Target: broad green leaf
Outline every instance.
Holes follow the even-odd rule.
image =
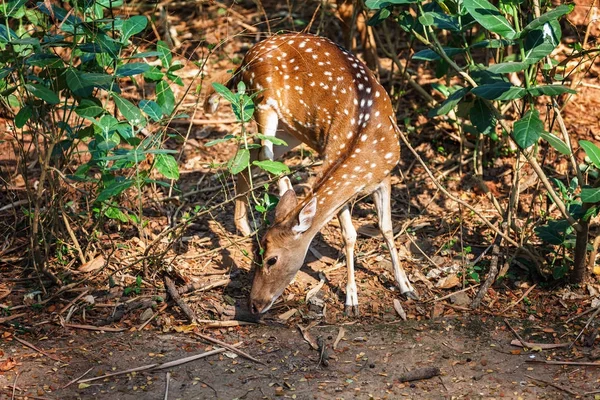
[[[433,26],[437,28],[454,32],[459,32],[461,28],[458,18],[455,16],[446,14],[440,11],[430,11],[424,13],[419,17],[419,21],[425,26]],[[427,19],[427,23],[426,23],[420,19],[423,17]]]
[[[257,166],[262,169],[272,174],[277,175],[290,172],[289,168],[282,162],[269,160],[265,160],[263,161],[253,161],[253,165]]]
[[[243,122],[247,122],[251,120],[255,109],[254,103],[250,97],[246,95],[240,95],[239,98],[239,103],[233,103],[232,106],[234,113],[239,120]]]
[[[105,33],[101,31],[96,31],[94,38],[94,43],[100,46],[102,52],[107,54],[114,60],[119,59],[120,55],[121,44],[110,37]]]
[[[101,191],[96,200],[98,202],[102,202],[119,195],[125,190],[132,186],[134,184],[134,180],[125,178],[117,178],[109,184]]]
[[[212,83],[212,85],[215,91],[221,95],[221,96],[232,104],[234,104],[238,102],[236,95],[224,85],[219,83],[214,82],[216,83]]]
[[[570,224],[565,220],[560,220],[556,221],[549,221],[547,225],[537,227],[534,229],[539,238],[544,241],[550,244],[555,245],[562,245],[565,239],[565,233]]]
[[[474,49],[481,48],[504,48],[515,44],[515,40],[510,40],[491,39],[487,40],[483,40],[479,42],[475,43],[470,46],[470,48]]]
[[[596,203],[600,202],[600,188],[583,188],[580,195],[582,202],[587,203]]]
[[[84,80],[79,71],[73,68],[68,68],[65,73],[66,81],[68,88],[76,95],[82,97],[88,97],[92,94],[94,87],[89,81]]]
[[[156,90],[156,101],[161,107],[165,115],[170,115],[173,111],[175,107],[175,97],[173,92],[169,85],[166,81],[160,81],[157,83]]]
[[[539,17],[530,22],[528,25],[524,27],[520,34],[521,37],[523,37],[529,32],[536,29],[553,20],[556,20],[562,16],[568,14],[572,12],[574,8],[574,4],[563,4],[552,10],[547,12]]]
[[[123,22],[122,31],[122,37],[123,41],[126,41],[132,36],[143,31],[147,24],[147,17],[138,15],[139,16],[133,16]]]
[[[391,15],[391,11],[387,8],[382,8],[377,10],[375,14],[367,21],[367,25],[370,26],[375,26],[379,24],[385,20]]]
[[[0,43],[4,43],[5,44],[19,37],[18,36],[14,31],[3,24],[0,24]]]
[[[600,168],[600,148],[593,143],[589,141],[585,140],[580,140],[579,142],[580,146],[585,150],[586,155],[596,167],[596,168]]]
[[[129,221],[126,214],[125,214],[117,207],[111,207],[113,206],[109,207],[105,210],[104,215],[108,218],[118,220],[124,223],[128,223]]]
[[[540,95],[557,96],[566,93],[577,94],[576,90],[574,90],[568,87],[560,85],[546,85],[542,86],[532,87],[526,90],[533,96],[542,96]]]
[[[528,64],[521,62],[506,62],[502,63],[494,64],[488,67],[488,71],[495,73],[501,73],[499,74],[518,72],[523,70],[527,68]]]
[[[97,103],[89,99],[82,99],[79,105],[75,109],[76,114],[82,117],[95,117],[104,112],[103,107]]]
[[[226,135],[225,137],[213,140],[206,143],[205,146],[208,147],[213,146],[219,143],[227,142],[234,138],[236,136],[232,135]]]
[[[249,167],[250,154],[249,150],[245,149],[239,149],[233,159],[232,158],[228,164],[231,174],[235,175],[245,169]]]
[[[480,133],[484,135],[488,135],[495,131],[496,123],[497,123],[496,119],[491,111],[484,103],[481,99],[476,98],[469,112],[470,121],[473,125],[478,131]]]
[[[25,84],[25,88],[35,96],[43,100],[47,103],[53,105],[59,104],[60,100],[57,94],[43,85],[41,84]]]
[[[160,41],[157,42],[156,50],[160,53],[159,58],[163,67],[165,68],[169,68],[171,64],[172,59],[172,55],[170,50],[167,44],[163,41],[158,40]]]
[[[112,96],[115,103],[117,107],[121,113],[132,125],[137,126],[144,126],[146,123],[146,119],[143,115],[140,109],[128,100],[123,98],[118,95],[113,93]]]
[[[564,155],[569,155],[572,153],[571,152],[567,144],[555,135],[551,133],[547,132],[544,131],[541,135],[541,137],[545,140],[555,149],[559,152]]]
[[[536,143],[543,132],[545,132],[543,124],[539,117],[539,111],[532,109],[526,113],[522,119],[514,123],[513,130],[513,137],[515,141],[522,149],[526,149]]]
[[[168,154],[157,154],[155,157],[155,166],[160,173],[166,178],[175,180],[179,179],[180,175],[176,159],[172,155]]]
[[[488,30],[498,34],[502,37],[508,39],[516,39],[517,33],[513,27],[494,5],[486,0],[464,0],[463,2],[464,6],[472,17],[484,27]]]
[[[262,134],[258,134],[257,137],[263,141],[267,141],[272,143],[275,145],[280,145],[287,146],[287,143],[283,140],[274,136],[267,136]]]
[[[508,100],[519,99],[525,96],[527,92],[525,88],[517,87],[507,82],[500,82],[496,83],[481,85],[471,90],[472,93],[482,98],[489,100]]]
[[[435,61],[441,59],[440,55],[434,51],[430,49],[425,49],[420,51],[413,55],[412,59],[414,60],[431,61]],[[460,48],[446,47],[442,47],[443,51],[451,58],[457,55],[465,52],[465,50]]]
[[[462,99],[470,90],[467,88],[461,88],[452,93],[441,105],[429,111],[428,116],[432,117],[436,116],[445,115],[449,113]]]
[[[156,102],[144,99],[139,102],[139,106],[142,111],[146,114],[154,121],[158,121],[162,118],[163,114],[163,110]]]
[[[15,17],[17,13],[27,2],[27,0],[13,0],[9,1],[3,2],[0,5],[0,12],[3,16],[8,17]]]
[[[419,1],[417,0],[366,0],[365,5],[368,9],[375,10],[395,5],[416,3]]]
[[[64,64],[61,58],[53,54],[42,53],[38,54],[33,54],[25,60],[28,65],[36,66],[42,68],[46,67],[51,68],[60,68],[64,66]]]
[[[157,51],[145,51],[147,52],[142,52],[134,54],[125,58],[129,59],[133,59],[151,57],[156,57],[160,56],[161,53]]]
[[[132,76],[144,73],[150,69],[150,66],[146,63],[130,63],[118,66],[115,72],[115,76],[123,77]]]
[[[26,107],[21,108],[15,117],[14,122],[15,122],[15,126],[20,129],[24,126],[31,117],[33,113],[33,108],[29,105],[24,106]]]
[[[529,32],[525,37],[525,44],[524,46],[525,56],[522,61],[529,64],[534,64],[552,52],[559,44],[562,35],[560,25],[557,21],[553,20],[536,29]]]
[[[155,66],[151,66],[150,69],[143,73],[143,75],[146,80],[159,82],[164,76],[164,74],[159,68]]]

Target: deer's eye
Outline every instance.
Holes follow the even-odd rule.
[[[276,264],[277,260],[277,257],[275,256],[273,257],[271,257],[266,260],[265,263],[266,266],[271,267]]]

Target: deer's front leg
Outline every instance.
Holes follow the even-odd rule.
[[[347,277],[346,294],[345,313],[349,315],[359,316],[357,289],[354,272],[354,247],[356,242],[357,234],[352,222],[350,210],[348,205],[346,205],[338,212],[338,219],[340,223],[344,245],[347,268]]]
[[[379,220],[379,228],[384,237],[385,241],[390,252],[396,282],[402,294],[409,298],[417,300],[419,298],[418,294],[412,286],[400,264],[398,253],[395,244],[391,216],[391,206],[390,202],[391,190],[391,186],[389,176],[382,181],[378,188],[374,191],[372,196],[375,204]]]

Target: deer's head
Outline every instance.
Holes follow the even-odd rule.
[[[290,188],[282,196],[275,210],[275,218],[274,223],[265,234],[261,243],[263,251],[256,268],[250,298],[250,310],[255,314],[263,313],[267,311],[290,283],[302,266],[310,243],[314,235],[310,231],[317,209],[316,197],[312,197],[302,207],[298,208],[298,201],[294,191]]]

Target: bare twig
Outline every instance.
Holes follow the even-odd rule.
[[[41,354],[55,361],[63,362],[60,358],[53,356],[44,351],[44,350],[40,349],[27,341],[24,340],[16,336],[13,336],[15,340]]]
[[[75,383],[84,377],[91,371],[92,371],[94,367],[91,367],[84,373],[78,377],[72,380],[68,383],[61,388],[64,389]]]
[[[517,301],[511,304],[501,311],[502,315],[504,313],[518,304],[537,286],[537,282],[536,284],[532,285]]]
[[[195,332],[195,335],[207,341],[217,344],[234,352],[250,360],[260,364],[265,365],[265,363],[259,360],[245,352],[233,346],[226,343],[215,338],[210,337],[210,336]]]
[[[164,400],[168,400],[169,387],[171,374],[169,373],[171,372],[167,371],[166,376],[166,384],[165,391]]]
[[[562,384],[560,385],[544,379],[538,378],[525,374],[525,376],[533,380],[541,382],[545,384],[553,387],[558,390],[563,391],[570,394],[574,396],[579,396],[579,394],[566,387]]]
[[[562,348],[570,346],[570,343],[549,344],[543,343],[524,342],[518,339],[514,339],[510,344],[513,346],[524,347],[531,348],[529,349],[537,348],[545,350],[553,349],[558,348]]]
[[[195,313],[180,296],[178,291],[173,281],[167,276],[165,276],[164,279],[165,286],[169,294],[175,302],[189,319],[191,323],[196,323],[198,319]]]
[[[574,340],[570,345],[569,347],[571,347],[576,343],[579,338],[588,327],[593,320],[600,312],[600,306],[598,306],[592,315],[588,320],[584,327],[583,327],[577,336]]]

